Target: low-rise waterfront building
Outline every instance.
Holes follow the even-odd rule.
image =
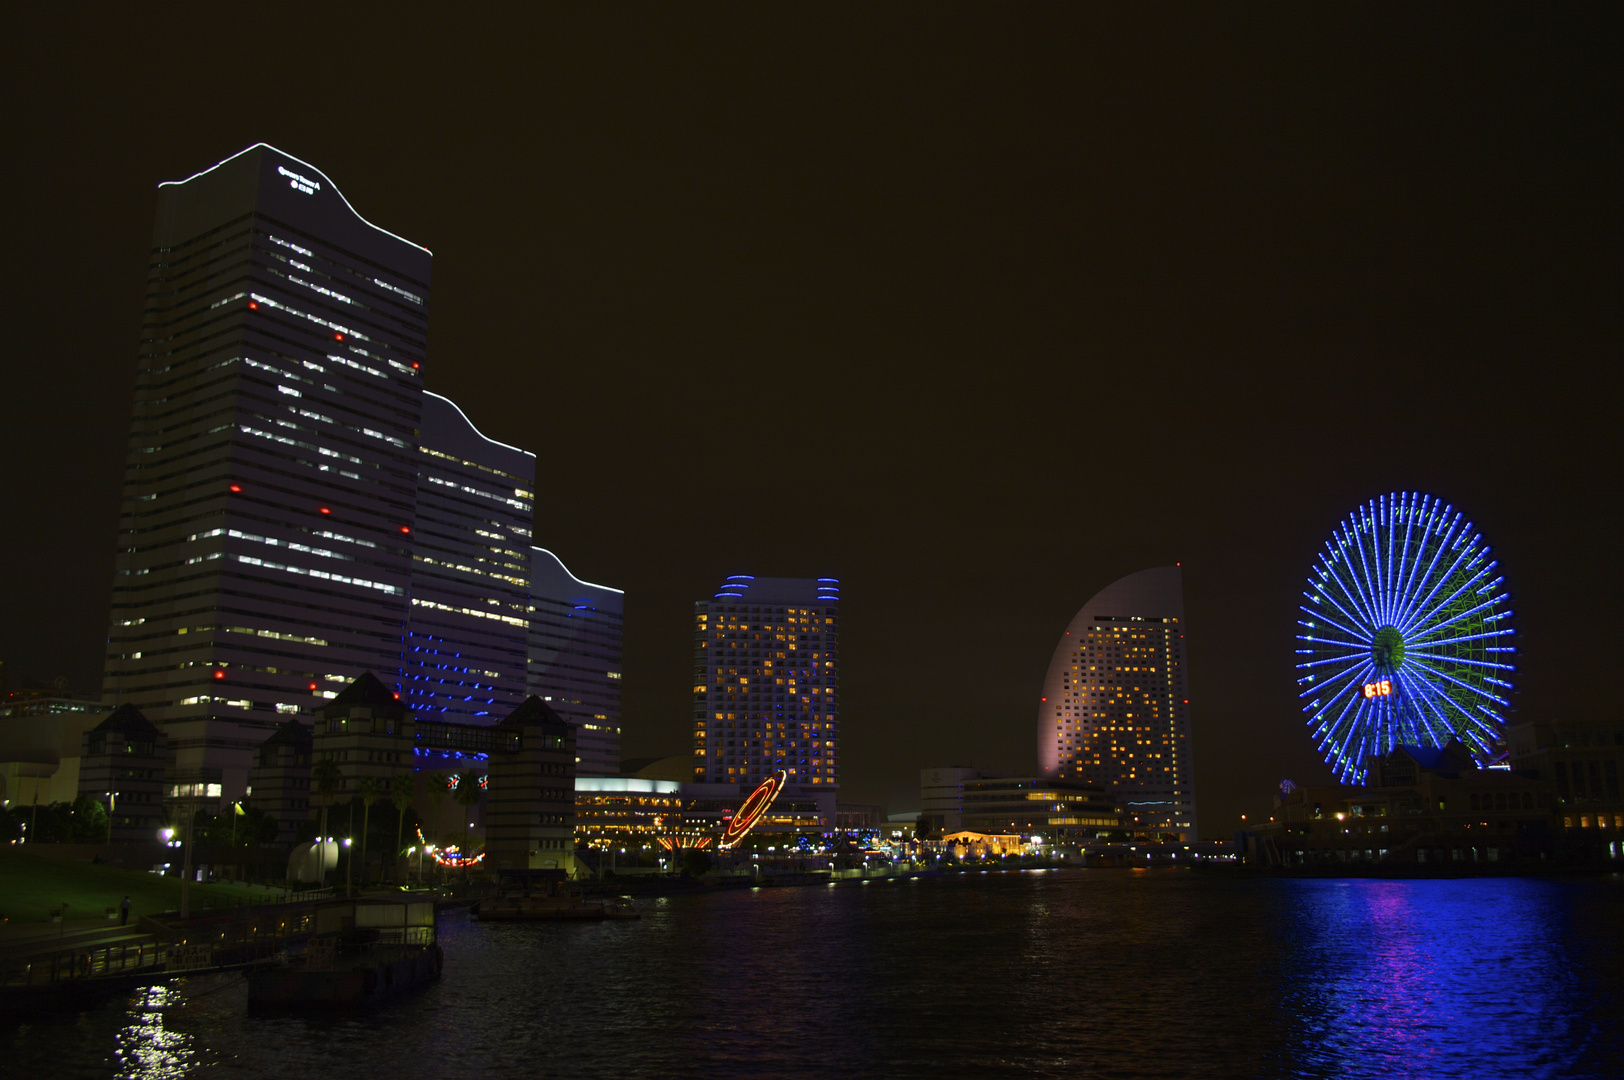
[[[1624,796],[1620,782],[1620,762],[1624,757],[1624,721],[1579,720],[1515,724],[1505,730],[1511,768],[1518,775],[1540,782],[1552,794],[1554,826],[1562,829],[1567,844],[1610,858],[1624,858]]]
[[[163,798],[167,756],[167,736],[133,705],[123,704],[83,736],[78,783],[79,791],[102,803],[109,815],[108,841],[129,842],[151,842],[163,822]]]
[[[8,692],[0,709],[0,805],[44,805],[73,801],[79,792],[79,777],[84,734],[110,715],[111,709],[91,700],[61,693],[23,690]]]
[[[531,696],[495,726],[512,739],[488,758],[485,824],[486,864],[499,870],[524,869],[560,870],[574,876],[576,729],[536,696]]]
[[[265,813],[277,823],[277,843],[287,845],[296,843],[299,826],[310,818],[313,739],[311,726],[295,720],[285,722],[256,749],[254,763],[250,770],[247,800],[248,805]]]
[[[667,850],[694,846],[693,841],[705,833],[703,828],[689,823],[684,809],[683,784],[677,781],[630,776],[604,777],[582,777],[575,779],[576,845],[594,848],[640,850],[646,847]]]
[[[1248,859],[1265,866],[1481,864],[1533,864],[1549,856],[1554,799],[1541,781],[1501,769],[1480,769],[1465,747],[1453,740],[1442,748],[1402,746],[1370,760],[1368,775],[1375,781],[1367,786],[1298,787],[1284,782],[1270,822],[1255,828],[1247,839]]]
[[[1071,843],[1131,835],[1132,829],[1119,805],[1113,802],[1103,787],[1052,777],[1031,777],[956,766],[921,770],[921,814],[935,835],[945,835],[965,830],[992,835],[1015,834],[1044,837],[1055,843]]]

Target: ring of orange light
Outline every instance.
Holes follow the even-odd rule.
[[[732,847],[747,834],[753,826],[768,810],[787,781],[787,771],[779,770],[768,777],[749,794],[728,824],[720,841],[720,847]]]

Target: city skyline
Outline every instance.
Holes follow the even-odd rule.
[[[836,42],[811,32],[805,52],[766,72],[738,37],[718,32],[677,64],[657,31],[576,44],[556,83],[531,84],[493,63],[467,86],[399,88],[419,124],[406,142],[373,112],[377,72],[326,44],[330,81],[284,86],[275,110],[247,86],[196,101],[179,74],[145,67],[110,90],[111,54],[214,47],[202,28],[99,24],[83,49],[22,58],[14,77],[86,88],[23,114],[17,144],[31,165],[6,177],[26,266],[6,293],[17,356],[7,459],[29,463],[9,478],[6,560],[19,574],[1,653],[11,675],[92,686],[99,670],[118,494],[154,186],[262,139],[321,166],[368,217],[436,251],[433,383],[498,440],[535,449],[561,466],[537,504],[546,542],[584,579],[627,589],[623,752],[663,756],[688,744],[691,602],[729,573],[834,574],[845,583],[843,797],[903,807],[920,768],[955,760],[1021,772],[1031,767],[1031,719],[1054,642],[1085,596],[1143,566],[1183,563],[1203,830],[1222,830],[1281,779],[1326,776],[1294,697],[1292,613],[1323,537],[1353,507],[1387,490],[1425,490],[1471,510],[1517,588],[1520,661],[1512,720],[1602,714],[1609,706],[1585,659],[1615,649],[1606,548],[1619,457],[1598,378],[1618,349],[1606,131],[1585,94],[1529,70],[1506,75],[1521,109],[1473,124],[1484,73],[1443,27],[1419,16],[1400,36],[1348,24],[1334,39],[1385,60],[1379,93],[1353,97],[1349,54],[1332,49],[1320,71],[1290,76],[1235,30],[1144,93],[1131,53],[1101,48],[1112,32],[1061,20],[1044,33],[996,19],[976,36],[1004,46],[967,69],[967,40],[944,34],[936,51],[900,48],[897,26],[839,44],[871,78],[810,102],[797,91],[828,77],[807,59]],[[1212,139],[1183,139],[1215,77],[1250,104],[1208,118]],[[241,47],[267,67],[309,43],[268,27]],[[525,103],[537,126],[514,133],[489,118],[488,98]]]

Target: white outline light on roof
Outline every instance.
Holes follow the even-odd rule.
[[[273,151],[322,177],[356,218],[373,229],[420,250],[432,257],[432,252],[423,246],[391,232],[370,222],[357,212],[334,182],[318,168],[265,142],[258,142],[227,158],[182,180],[160,182],[158,187],[182,185],[215,170],[225,164],[254,150],[262,147]]]
[[[604,585],[588,582],[574,575],[556,554],[547,549],[535,545],[531,545],[533,551],[538,551],[547,555],[556,561],[561,569],[576,583],[592,588],[600,589],[618,594],[624,595],[624,590]]]
[[[490,438],[481,432],[454,401],[442,395],[427,390],[423,391],[425,396],[436,398],[449,404],[477,435],[486,441],[498,446],[535,458],[535,453]]]

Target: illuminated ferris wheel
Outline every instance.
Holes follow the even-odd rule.
[[[1334,531],[1310,576],[1299,621],[1298,682],[1310,729],[1327,761],[1343,783],[1364,783],[1367,756],[1386,753],[1399,744],[1439,747],[1457,737],[1484,766],[1494,759],[1514,672],[1510,599],[1487,547],[1465,516],[1431,495],[1393,492],[1364,504]]]

